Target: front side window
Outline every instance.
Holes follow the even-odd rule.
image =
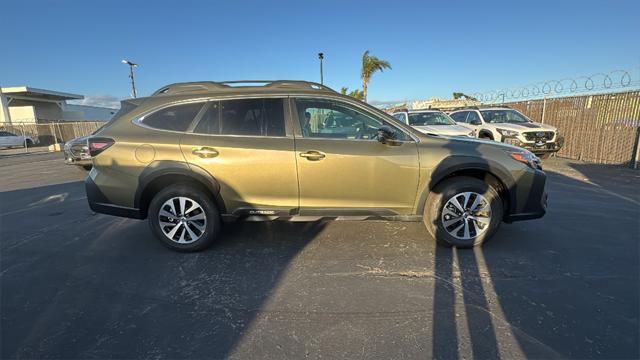
[[[428,126],[451,125],[455,125],[455,121],[445,114],[440,112],[425,112],[423,113],[417,113],[409,114],[409,125],[416,126]]]
[[[342,103],[330,100],[300,99],[296,99],[296,105],[301,128],[304,137],[315,138],[353,139],[370,140],[376,139],[379,128],[383,125],[389,125],[382,121]],[[398,135],[400,140],[405,140],[405,135],[398,130]]]
[[[403,113],[398,113],[393,116],[401,122],[406,124],[407,123],[405,114]]]
[[[499,109],[497,110],[482,110],[482,115],[485,121],[489,123],[526,123],[531,121],[516,110],[506,109]]]
[[[204,103],[192,103],[188,104],[178,105],[167,107],[144,117],[141,122],[150,127],[158,129],[176,131],[186,131],[202,107]]]
[[[482,123],[480,118],[476,111],[470,111],[468,116],[466,122],[473,125],[479,125]]]
[[[466,118],[468,113],[470,112],[466,111],[460,111],[462,112],[457,112],[450,115],[456,122],[466,122]]]

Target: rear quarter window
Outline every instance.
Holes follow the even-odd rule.
[[[204,103],[189,103],[191,104],[176,105],[165,108],[145,116],[141,121],[141,123],[147,126],[158,129],[174,131],[186,131],[189,127],[202,107]]]

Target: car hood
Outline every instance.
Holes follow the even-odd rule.
[[[532,122],[528,123],[522,123],[518,124],[514,123],[490,123],[497,128],[505,129],[510,130],[514,130],[519,132],[540,130],[545,131],[556,131],[555,127],[545,124]]]
[[[463,145],[474,146],[481,144],[484,146],[490,146],[496,148],[501,148],[506,150],[519,151],[527,151],[519,147],[501,142],[497,142],[493,140],[468,137],[453,136],[443,135],[422,135],[425,136],[432,136],[441,138],[446,139],[451,142]]]
[[[465,136],[469,134],[470,130],[460,125],[435,125],[433,126],[414,126],[414,128],[423,133],[428,134],[433,134],[455,136]]]

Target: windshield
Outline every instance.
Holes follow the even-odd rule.
[[[515,110],[505,109],[499,110],[482,110],[481,112],[486,123],[525,123],[530,122],[530,120]]]
[[[447,115],[441,112],[426,112],[424,113],[417,113],[409,114],[409,125],[416,126],[451,125],[457,124]]]

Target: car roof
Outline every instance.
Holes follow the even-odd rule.
[[[412,110],[402,109],[404,110],[400,110],[393,112],[393,114],[402,113],[410,113],[408,114],[417,113],[442,112],[441,110],[437,109],[424,109]]]
[[[210,81],[188,82],[176,83],[164,86],[153,93],[150,97],[159,97],[175,95],[186,95],[190,94],[197,95],[232,95],[255,94],[257,93],[266,95],[271,94],[292,93],[315,93],[336,94],[338,93],[326,86],[312,82],[297,80],[240,80],[236,81],[224,81],[218,82]]]

